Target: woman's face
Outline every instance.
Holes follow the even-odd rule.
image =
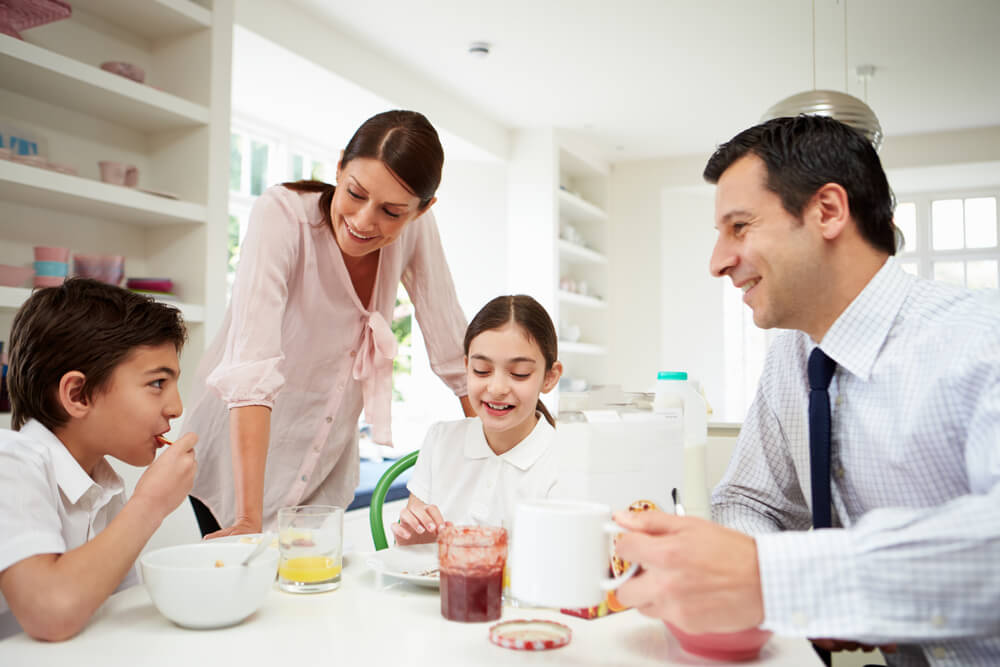
[[[341,251],[348,256],[361,257],[395,241],[408,223],[432,205],[435,199],[423,209],[419,208],[419,198],[380,160],[368,158],[356,158],[344,165],[338,165],[337,185],[331,204],[331,217],[334,234]]]

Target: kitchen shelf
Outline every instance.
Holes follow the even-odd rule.
[[[15,90],[26,96],[85,113],[141,131],[159,131],[184,127],[194,127],[208,124],[210,115],[207,107],[189,101],[6,35],[0,35],[0,87]]]
[[[15,310],[20,307],[32,292],[32,288],[27,288],[0,286],[0,309]],[[170,300],[161,300],[162,303],[175,306],[180,310],[186,322],[191,323],[200,323],[204,321],[205,308],[201,305],[181,303]]]
[[[173,200],[145,193],[139,190],[78,177],[0,159],[0,200],[7,200],[38,207],[57,209],[80,215],[141,225],[149,225],[206,223],[208,215],[206,206],[195,203]]]
[[[598,309],[603,309],[607,307],[606,302],[597,298],[569,292],[562,290],[558,290],[557,294],[560,301],[566,303],[578,305],[584,307]]]
[[[607,221],[608,217],[606,212],[594,204],[565,190],[558,189],[558,197],[560,212],[569,219],[576,220],[603,222]]]
[[[564,352],[583,355],[604,355],[608,352],[605,346],[588,343],[575,342],[575,343],[559,341],[559,350],[560,354]]]
[[[211,27],[211,11],[189,0],[150,0],[146,2],[136,2],[136,0],[73,0],[73,11],[82,10],[101,17],[113,24],[154,42],[165,39],[171,39]]]
[[[591,263],[596,264],[607,264],[607,257],[591,249],[571,242],[563,239],[558,239],[558,246],[560,254],[569,261],[574,261]]]

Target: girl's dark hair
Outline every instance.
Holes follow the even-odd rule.
[[[420,199],[419,207],[423,209],[431,202],[440,183],[444,154],[437,132],[425,116],[419,112],[403,110],[394,110],[377,114],[364,122],[356,131],[346,146],[340,162],[341,169],[355,158],[368,158],[380,160]],[[335,189],[333,185],[316,180],[303,180],[282,184],[288,188],[296,191],[321,193],[319,205],[325,220],[329,223],[330,205]]]
[[[468,326],[464,340],[464,352],[468,357],[470,345],[473,339],[483,332],[501,328],[511,322],[516,323],[528,337],[536,342],[542,353],[545,363],[545,372],[550,371],[558,358],[557,335],[553,322],[545,309],[529,295],[499,295],[490,301],[477,313]],[[539,398],[536,408],[553,427],[555,420]]]
[[[846,190],[851,215],[857,223],[861,236],[873,247],[892,256],[896,251],[896,231],[893,221],[895,202],[879,157],[871,143],[857,130],[832,118],[815,115],[800,115],[773,119],[743,131],[719,147],[708,161],[703,174],[706,181],[715,185],[724,172],[736,161],[748,154],[755,154],[765,163],[767,171],[767,188],[779,196],[786,211],[797,217],[801,216],[804,207],[819,188],[828,183],[837,183]]]
[[[137,347],[172,343],[179,353],[186,339],[186,329],[179,310],[142,295],[91,279],[72,278],[60,286],[36,290],[17,311],[12,324],[7,380],[12,408],[12,428],[17,431],[30,419],[35,419],[52,431],[68,422],[69,417],[58,400],[58,389],[62,376],[71,371],[79,371],[86,376],[82,394],[88,399],[108,384],[116,367]]]

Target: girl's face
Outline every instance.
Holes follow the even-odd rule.
[[[553,389],[561,376],[561,365],[558,361],[546,372],[544,357],[538,345],[515,322],[509,322],[501,328],[482,332],[471,341],[466,359],[469,399],[475,412],[482,422],[488,441],[495,450],[500,446],[505,451],[525,438],[536,425],[535,411],[539,395]]]
[[[338,165],[337,186],[331,204],[331,217],[334,234],[341,251],[347,256],[362,257],[395,241],[409,222],[427,210],[435,200],[423,209],[419,208],[420,200],[381,160],[366,158],[356,158],[344,165]]]

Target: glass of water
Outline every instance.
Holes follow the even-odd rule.
[[[344,507],[312,505],[281,508],[278,512],[278,540],[280,555],[278,574],[279,587],[287,592],[310,593],[330,591],[339,587],[341,578]]]

